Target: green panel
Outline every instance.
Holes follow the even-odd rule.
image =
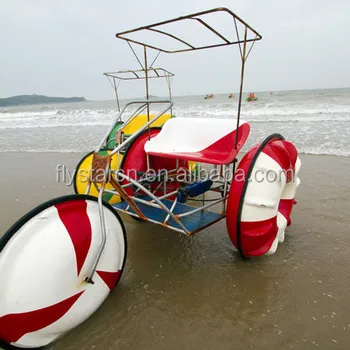
[[[114,149],[115,143],[115,139],[117,130],[119,130],[124,123],[122,122],[117,122],[115,126],[109,136],[107,140],[107,148],[110,149]]]

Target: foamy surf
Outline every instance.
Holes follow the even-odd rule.
[[[350,88],[341,90],[326,90],[287,92],[270,94],[266,93],[256,93],[260,100],[250,103],[242,102],[241,118],[251,123],[251,134],[247,142],[246,148],[262,140],[271,133],[278,132],[284,136],[298,147],[300,153],[320,155],[329,155],[350,156]],[[102,101],[83,104],[73,104],[62,106],[23,106],[5,110],[0,108],[0,152],[54,152],[58,153],[87,152],[94,149],[110,124],[118,115],[114,101]],[[228,95],[216,95],[214,99],[204,100],[202,96],[175,97],[173,112],[176,116],[196,118],[232,118],[233,124],[236,119],[238,98],[228,99]]]

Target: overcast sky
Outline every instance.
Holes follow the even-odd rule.
[[[117,32],[191,13],[222,6],[230,8],[260,33],[264,38],[255,45],[247,64],[244,91],[267,91],[301,89],[344,87],[350,87],[350,0],[344,0],[283,0],[234,0],[170,0],[100,0],[0,0],[0,97],[34,93],[52,96],[83,96],[92,100],[113,99],[113,91],[102,72],[138,68],[138,63],[133,57],[126,43],[114,37]],[[178,54],[162,54],[157,64],[172,71],[176,74],[173,84],[173,95],[235,92],[238,88],[239,56],[235,46],[210,50]],[[133,83],[123,83],[120,87],[121,97],[127,97],[142,94],[140,88]],[[158,82],[152,86],[152,94],[162,95],[162,90],[166,85]]]

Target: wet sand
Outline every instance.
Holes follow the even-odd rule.
[[[164,228],[146,223],[137,223],[127,217],[123,217],[126,227],[129,247],[125,270],[121,282],[98,311],[91,318],[48,348],[56,350],[83,349],[231,349],[349,349],[350,337],[350,281],[349,276],[350,254],[350,180],[350,158],[325,156],[313,156],[301,155],[302,167],[300,174],[301,182],[297,195],[298,204],[294,209],[292,226],[288,229],[285,243],[280,245],[275,255],[242,261],[229,240],[224,221],[217,224],[190,238]],[[4,232],[19,217],[35,206],[48,199],[65,194],[73,193],[73,188],[56,182],[56,164],[65,164],[72,170],[82,155],[76,154],[13,153],[0,155],[1,172],[0,177],[0,232]]]

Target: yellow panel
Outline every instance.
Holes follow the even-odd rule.
[[[76,193],[81,194],[86,194],[86,191],[89,181],[88,181],[91,174],[92,160],[93,156],[93,152],[84,157],[76,170],[75,179],[74,178],[76,189]],[[111,170],[114,171],[118,169],[123,156],[120,154],[115,154],[111,160]],[[110,204],[114,204],[120,202],[120,196],[106,193],[104,195],[104,200],[108,201]],[[98,193],[94,185],[92,183],[90,190],[88,194],[97,197]],[[109,190],[114,190],[113,186],[109,183],[107,183],[105,188]],[[102,150],[98,153],[105,153],[109,154],[111,151]]]
[[[139,115],[135,118],[126,126],[121,129],[126,135],[130,135],[139,130],[142,126],[148,122],[148,119],[146,114],[143,114]],[[172,116],[169,114],[163,114],[163,115],[159,117],[156,121],[151,124],[151,127],[160,127]],[[150,114],[150,120],[155,117],[155,114]]]

